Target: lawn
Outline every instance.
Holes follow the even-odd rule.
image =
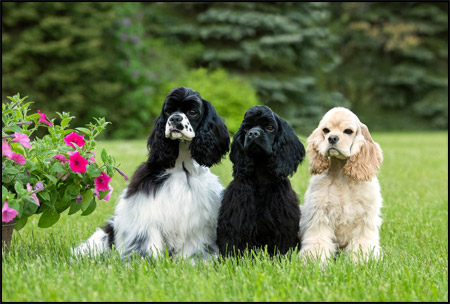
[[[262,252],[256,252],[254,259],[220,259],[212,263],[191,265],[188,261],[165,258],[154,261],[136,259],[125,264],[115,255],[94,259],[72,260],[69,253],[70,248],[89,237],[113,212],[116,199],[127,183],[117,174],[113,180],[114,192],[109,202],[100,201],[94,213],[86,217],[76,214],[67,217],[67,210],[56,225],[47,229],[37,228],[38,217],[34,217],[23,230],[14,232],[10,254],[2,254],[2,301],[254,301],[441,301],[448,302],[448,132],[443,132],[425,133],[372,133],[373,138],[383,148],[384,160],[379,176],[384,200],[381,240],[384,256],[383,261],[357,265],[343,256],[324,267],[311,263],[304,264],[297,260],[295,254],[289,254],[272,260]],[[121,167],[130,177],[139,163],[146,159],[146,140],[128,141],[107,141],[99,143],[98,152],[104,147],[121,163]],[[301,202],[309,182],[307,159],[291,180]],[[227,157],[221,164],[212,168],[225,186],[231,181],[231,164]],[[300,138],[306,144],[305,136]]]

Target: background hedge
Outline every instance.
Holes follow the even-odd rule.
[[[91,117],[104,116],[113,123],[106,134],[110,137],[121,138],[142,137],[148,135],[163,100],[172,87],[184,84],[192,86],[214,104],[230,125],[230,130],[235,130],[248,107],[255,104],[267,104],[292,124],[300,134],[307,135],[331,106],[347,106],[374,130],[425,129],[448,129],[448,3],[441,2],[387,3],[192,3],[2,3],[2,101],[18,92],[32,97],[36,108],[52,116],[55,111],[69,111],[78,118],[73,124],[85,124]]]

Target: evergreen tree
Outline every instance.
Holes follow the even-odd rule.
[[[318,82],[317,77],[332,68],[337,59],[333,54],[327,23],[330,17],[327,11],[328,3],[268,3],[238,2],[236,3],[181,3],[149,4],[149,13],[151,22],[160,21],[161,27],[155,28],[154,24],[147,27],[155,34],[163,36],[169,41],[185,45],[200,42],[203,46],[202,52],[198,53],[193,65],[215,69],[221,67],[250,80],[257,92],[261,101],[286,118],[303,133],[308,133],[327,109],[334,105],[349,105],[339,93],[329,94]]]
[[[385,129],[414,128],[448,128],[448,3],[428,3],[424,2],[406,3],[378,3],[341,3],[332,5],[334,29],[340,39],[337,43],[341,63],[327,79],[329,87],[343,92],[352,102],[354,108],[363,115],[363,119]]]
[[[22,95],[28,95],[40,110],[48,114],[51,118],[56,117],[54,111],[69,112],[78,118],[73,121],[73,125],[83,125],[95,117],[108,115],[108,121],[120,122],[120,110],[114,107],[114,103],[122,94],[124,87],[116,80],[114,63],[115,59],[115,51],[108,34],[116,17],[111,3],[96,3],[30,2],[24,3],[2,2],[2,101],[18,92]]]

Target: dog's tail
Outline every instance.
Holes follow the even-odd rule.
[[[109,220],[108,220],[105,226],[101,228],[97,228],[96,232],[88,239],[77,247],[72,250],[72,254],[76,256],[81,256],[88,255],[95,256],[111,249],[114,242],[114,216]]]

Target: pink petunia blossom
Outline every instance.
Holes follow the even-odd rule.
[[[9,144],[6,140],[7,139],[2,139],[2,156],[6,156],[9,160],[11,158],[12,154],[11,148]]]
[[[70,161],[62,154],[58,154],[56,155],[51,158],[56,159],[59,161],[63,164],[65,164],[63,163]]]
[[[43,113],[39,112],[41,111],[39,110],[37,111],[40,116],[40,118],[38,122],[39,123],[45,123],[49,125],[50,126],[52,126],[52,123],[48,121],[46,117],[47,115]]]
[[[113,191],[113,187],[110,185],[108,185],[108,189],[106,190],[112,190],[102,199],[105,201],[109,201],[110,198]],[[96,189],[94,189],[94,193],[97,197],[98,200],[100,200],[99,195],[99,191]]]
[[[90,156],[88,162],[89,160],[89,164],[91,164],[95,163],[95,152],[89,152],[93,154],[93,156]]]
[[[7,157],[10,159],[16,162],[17,163],[22,165],[26,163],[26,160],[24,156],[23,155],[12,152],[12,153],[11,157]]]
[[[104,191],[108,190],[108,184],[111,180],[111,177],[110,177],[102,171],[100,175],[94,179],[95,185],[95,189],[98,191]]]
[[[72,144],[74,143],[79,147],[80,147],[84,146],[85,142],[84,139],[84,135],[82,136],[79,135],[75,132],[73,132],[71,133],[65,137],[64,138],[65,143],[70,146],[74,148],[76,147]]]
[[[40,206],[39,199],[38,199],[36,194],[31,192],[33,192],[33,190],[30,184],[28,182],[26,186],[27,187],[27,191],[33,193],[30,195],[30,199],[31,198],[35,200],[38,206]]]
[[[76,152],[72,154],[69,159],[70,168],[75,172],[83,173],[86,172],[86,168],[88,164],[88,161],[82,157],[79,153],[80,152]]]
[[[28,136],[24,133],[23,134],[16,132],[15,133],[15,138],[10,142],[17,142],[21,144],[25,147],[28,148],[32,148],[32,146],[30,144],[30,140]]]
[[[9,208],[8,202],[6,200],[5,202],[2,209],[2,222],[4,222],[6,223],[11,221],[16,217],[18,213],[15,209]]]

